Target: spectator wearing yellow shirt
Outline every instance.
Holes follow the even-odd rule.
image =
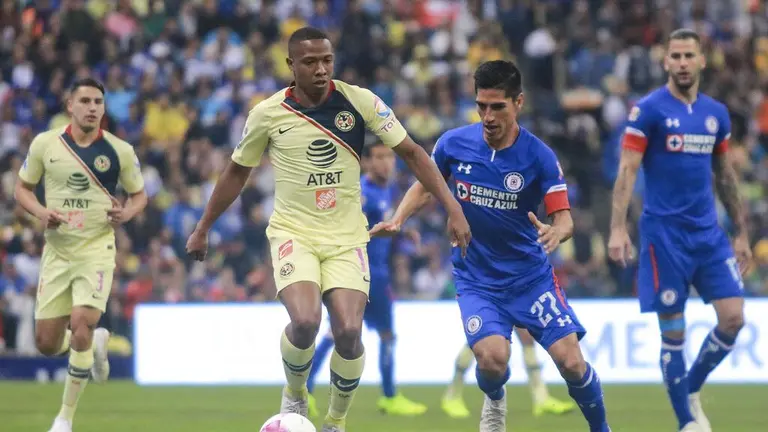
[[[168,93],[161,93],[155,101],[148,102],[146,106],[145,128],[144,130],[145,136],[149,139],[151,147],[156,150],[162,151],[180,144],[189,126],[189,123],[185,111],[181,105],[172,105]]]

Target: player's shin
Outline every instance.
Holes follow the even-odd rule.
[[[544,403],[549,398],[549,394],[546,385],[543,380],[541,374],[541,365],[538,361],[534,345],[523,345],[523,355],[527,373],[530,388],[534,404]]]
[[[394,337],[382,338],[380,342],[379,365],[382,381],[382,390],[385,397],[389,398],[394,397],[396,392],[394,382]]]
[[[463,389],[465,376],[467,370],[471,365],[474,358],[474,353],[468,345],[464,345],[456,359],[454,375],[453,380],[449,389],[449,397],[461,397]]]
[[[344,359],[335,349],[331,358],[331,380],[329,410],[328,415],[334,420],[341,420],[345,418],[350,408],[356,391],[359,385],[365,362],[365,355],[364,351],[357,359]]]
[[[68,373],[65,381],[65,385],[61,408],[58,417],[72,422],[78,403],[79,399],[89,380],[90,372],[94,362],[93,350],[90,348],[85,351],[77,351],[73,349],[70,352],[68,369]]]
[[[684,356],[684,339],[679,339],[666,336],[662,336],[662,343],[660,357],[660,365],[670,401],[679,423],[679,428],[682,429],[689,423],[694,421],[689,404],[689,386]]]
[[[703,385],[707,377],[722,361],[732,350],[737,337],[731,336],[715,328],[707,335],[703,343],[697,358],[691,367],[688,374],[689,388],[689,393],[698,393]]]
[[[300,397],[306,393],[306,386],[312,364],[315,348],[314,342],[308,349],[302,349],[298,348],[290,342],[285,332],[283,332],[281,340],[281,351],[287,382],[287,389],[291,396],[295,398]]]
[[[307,383],[307,387],[310,394],[314,392],[314,388],[316,383],[316,377],[330,351],[334,345],[333,339],[330,335],[326,335],[317,347],[314,356]]]
[[[576,381],[566,380],[569,392],[569,394],[579,406],[590,427],[590,432],[609,432],[603,394],[599,378],[596,372],[589,363],[586,363],[586,370],[582,378]]]
[[[480,367],[476,368],[476,376],[479,388],[492,400],[496,401],[500,400],[504,397],[505,391],[504,387],[510,377],[511,373],[509,366],[506,369],[500,376],[487,371],[483,371]]]
[[[64,355],[64,354],[69,352],[70,348],[70,344],[72,335],[72,331],[69,329],[67,329],[62,340],[62,343],[59,349],[56,353],[55,355],[58,356]]]

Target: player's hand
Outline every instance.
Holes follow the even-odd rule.
[[[401,230],[401,226],[399,223],[392,221],[383,221],[374,225],[369,231],[369,235],[372,237],[391,237],[397,235]]]
[[[186,245],[186,253],[196,261],[203,261],[206,257],[208,246],[208,232],[196,228],[190,236]]]
[[[107,220],[114,228],[130,220],[131,217],[125,209],[125,208],[120,205],[107,209]]]
[[[736,257],[742,276],[747,275],[750,271],[752,267],[752,252],[748,238],[745,236],[739,236],[734,239],[733,246]]]
[[[543,246],[544,251],[548,254],[554,251],[559,245],[564,237],[564,233],[557,226],[553,226],[549,224],[546,224],[540,221],[533,212],[528,212],[529,219],[537,230],[538,236],[537,242]]]
[[[47,209],[39,218],[43,224],[47,229],[56,229],[63,223],[67,223],[65,216],[57,211],[51,209]]]
[[[472,237],[470,228],[463,211],[459,208],[448,215],[447,228],[452,247],[459,247],[461,250],[461,254],[462,258],[466,257],[466,251]]]
[[[610,235],[608,245],[609,255],[610,259],[624,267],[626,267],[628,262],[634,259],[633,254],[633,245],[626,229],[612,229]]]

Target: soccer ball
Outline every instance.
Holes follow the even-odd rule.
[[[310,420],[298,414],[292,413],[282,413],[274,416],[267,420],[260,430],[260,432],[316,432],[316,429],[313,425]]]

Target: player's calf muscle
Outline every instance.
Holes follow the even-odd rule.
[[[36,320],[35,339],[37,348],[43,355],[50,356],[56,355],[62,344],[69,320],[68,316],[62,317]]]
[[[582,378],[587,369],[586,364],[579,346],[578,340],[575,334],[571,334],[553,344],[549,349],[550,355],[557,366],[562,376],[567,380],[572,381],[576,381]]]
[[[713,304],[717,314],[718,320],[718,329],[729,336],[737,336],[744,325],[744,315],[743,311],[744,305],[744,299],[739,297],[735,298],[730,298],[715,300]]]

